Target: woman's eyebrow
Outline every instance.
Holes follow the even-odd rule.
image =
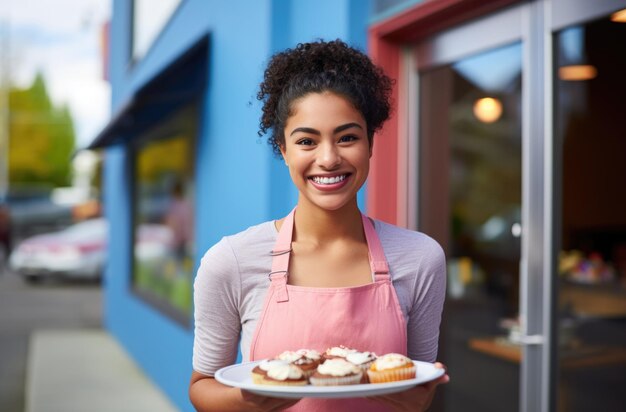
[[[309,134],[321,135],[321,133],[317,130],[312,128],[304,127],[300,127],[295,129],[290,133],[290,136],[298,132],[301,132]]]
[[[298,132],[302,132],[304,133],[317,135],[321,135],[320,131],[317,130],[312,128],[306,127],[301,127],[294,129],[290,134],[290,136]],[[356,128],[362,129],[362,127],[357,123],[352,122],[336,127],[333,132],[336,134],[353,127],[358,127]]]
[[[338,127],[334,129],[334,133],[336,134],[353,127],[356,127],[362,130],[362,127],[357,123],[351,122],[353,123],[349,123],[339,126]]]

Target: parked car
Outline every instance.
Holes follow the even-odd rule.
[[[96,280],[100,278],[106,259],[108,228],[105,218],[96,218],[74,224],[60,231],[33,236],[25,239],[15,247],[9,258],[9,268],[29,281],[35,281],[44,277],[55,276]]]
[[[9,209],[11,224],[11,237],[15,245],[21,240],[35,235],[59,230],[66,227],[71,224],[73,220],[72,209],[70,206],[57,204],[52,201],[49,188],[25,186],[27,187],[12,187],[7,195],[6,202]]]

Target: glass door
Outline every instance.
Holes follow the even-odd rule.
[[[525,6],[520,6],[446,32],[420,43],[415,50],[418,103],[418,212],[417,227],[442,243],[448,259],[448,277],[447,296],[441,330],[439,358],[450,366],[452,381],[443,388],[432,410],[447,411],[515,411],[520,409],[520,394],[525,338],[521,325],[520,302],[523,279],[521,275],[523,220],[523,198],[524,52],[523,30]]]
[[[554,51],[553,55],[554,131],[555,157],[554,168],[556,193],[555,216],[555,259],[557,267],[555,279],[557,339],[555,345],[557,407],[558,411],[623,410],[626,403],[626,244],[626,136],[623,117],[626,113],[626,2],[604,2],[604,9],[574,1],[566,3],[554,2],[555,13],[567,7],[569,20],[560,17],[552,22]]]

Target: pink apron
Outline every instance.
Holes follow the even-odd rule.
[[[273,253],[272,269],[269,277],[271,282],[251,345],[250,360],[259,360],[273,357],[285,350],[314,349],[321,353],[330,347],[342,345],[380,354],[393,352],[407,355],[406,323],[390,278],[387,262],[378,236],[370,220],[363,215],[363,223],[374,282],[363,286],[334,288],[320,288],[289,285],[287,281],[295,208],[286,218],[279,233]],[[288,411],[382,411],[387,410],[382,404],[364,399],[324,399],[304,398]]]

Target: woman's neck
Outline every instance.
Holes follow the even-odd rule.
[[[299,201],[297,210],[295,216],[294,241],[318,244],[327,244],[337,240],[346,239],[350,239],[358,241],[364,241],[364,235],[361,214],[357,206],[356,199],[354,201],[340,209],[331,211],[320,208],[305,201]]]

